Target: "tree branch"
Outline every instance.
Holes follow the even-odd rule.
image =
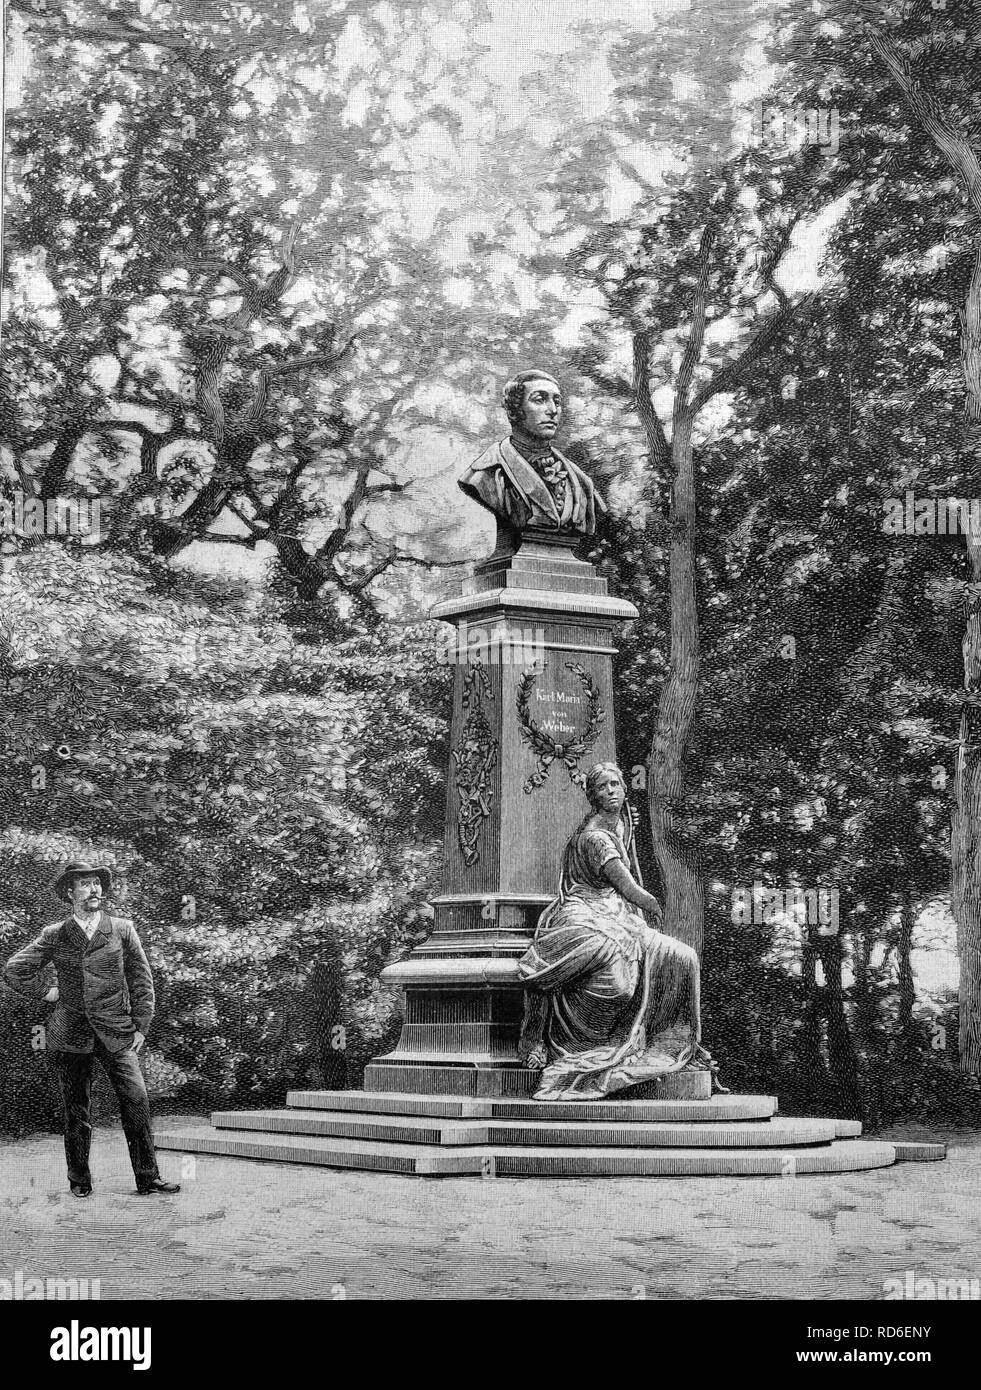
[[[419,566],[430,570],[439,569],[457,569],[469,563],[466,559],[448,560],[441,560],[404,553],[399,554],[397,544],[393,548],[394,563]],[[380,544],[382,538],[377,537],[367,525],[364,529],[370,540],[374,543]]]
[[[279,376],[286,375],[312,367],[325,365],[332,366],[339,364],[353,348],[357,340],[357,335],[353,335],[338,353],[317,353],[302,355],[271,367],[260,368],[270,379]]]
[[[260,540],[267,535],[269,528],[261,519],[249,517],[240,509],[236,503],[229,498],[224,506],[248,527],[253,536]]]
[[[349,581],[333,570],[339,586],[347,592],[354,594],[362,593],[376,577],[394,565],[403,564],[413,564],[427,569],[450,568],[459,567],[467,562],[463,560],[453,561],[439,561],[408,555],[401,555],[394,548],[366,573],[355,581]]]
[[[688,403],[688,395],[704,341],[707,313],[709,269],[712,251],[717,233],[717,220],[712,216],[703,230],[698,253],[698,275],[695,293],[691,326],[679,369],[675,392],[673,416],[675,433],[682,419],[694,407]]]
[[[92,432],[129,432],[137,434],[143,441],[154,441],[160,449],[181,439],[187,439],[193,442],[201,442],[188,432],[183,420],[164,431],[154,431],[142,421],[109,419],[92,422]]]
[[[285,506],[295,498],[296,484],[310,461],[305,450],[287,474],[281,490],[272,502],[265,506],[261,505],[250,484],[248,494],[256,507],[257,519],[265,522],[270,529],[278,529],[281,523]]]
[[[981,216],[981,162],[972,146],[952,130],[940,105],[931,93],[926,92],[914,82],[907,65],[893,47],[887,43],[873,27],[869,26],[868,32],[872,46],[891,75],[921,127],[930,137],[962,181],[968,200],[977,216]]]
[[[337,573],[335,567],[334,573],[340,587],[351,594],[360,594],[382,573],[393,565],[398,559],[396,552],[392,551],[369,570],[365,575],[361,576],[355,581],[349,581]]]
[[[111,19],[104,20],[97,24],[78,25],[51,11],[41,11],[29,3],[19,3],[15,0],[11,0],[11,9],[17,10],[27,19],[49,28],[56,27],[72,40],[132,45],[146,45],[165,48],[183,55],[194,53],[194,48],[179,36],[162,31],[151,33]]]
[[[375,484],[365,488],[365,497],[389,493],[403,493],[409,484],[392,482],[383,484]]]
[[[18,11],[27,19],[50,29],[56,27],[61,36],[73,40],[111,45],[144,46],[166,49],[183,59],[194,73],[198,73],[203,57],[219,61],[219,51],[208,45],[196,44],[183,35],[170,32],[162,28],[150,31],[110,18],[94,23],[76,24],[49,10],[40,12],[27,0],[11,0],[10,8]],[[271,42],[266,32],[252,39],[234,41],[224,35],[220,36],[225,45],[220,52],[229,56],[224,60],[240,62],[243,58],[256,55],[273,47],[282,50],[303,46],[322,48],[330,41],[325,33],[312,28],[306,34],[292,29],[279,29]]]
[[[467,559],[449,560],[440,560],[404,554],[397,556],[396,563],[416,565],[431,569],[452,569],[468,564]]]
[[[655,467],[661,469],[667,465],[670,455],[670,450],[663,426],[653,404],[650,387],[650,369],[649,360],[651,345],[651,333],[644,329],[633,334],[633,388],[635,405],[644,427],[650,458]]]
[[[161,255],[168,269],[182,268],[191,273],[216,275],[233,280],[240,288],[250,304],[257,301],[263,289],[248,272],[239,267],[219,259],[184,260],[177,252],[165,251]]]
[[[706,383],[695,393],[690,406],[693,419],[716,394],[735,388],[740,384],[746,372],[764,353],[779,333],[804,307],[813,302],[815,296],[809,292],[767,317],[759,326],[739,356],[718,369]]]
[[[64,486],[76,449],[90,428],[91,421],[83,415],[76,415],[67,419],[54,448],[45,465],[42,473],[38,496],[45,501],[50,500],[58,496]]]
[[[315,563],[325,565],[333,560],[340,551],[352,527],[355,515],[365,498],[367,490],[367,478],[371,470],[370,463],[362,463],[358,468],[353,486],[341,506],[341,522],[331,532],[316,552],[314,558]]]
[[[245,536],[240,536],[230,533],[216,533],[209,531],[204,531],[193,539],[201,542],[238,545],[253,550],[259,540],[263,539],[262,535],[252,534]]]
[[[283,238],[280,254],[281,264],[270,276],[260,292],[260,303],[262,308],[267,308],[278,302],[287,289],[294,282],[296,267],[296,244],[301,224],[295,220],[287,230]]]

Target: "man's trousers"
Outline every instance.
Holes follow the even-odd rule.
[[[91,1102],[93,1065],[97,1058],[110,1080],[119,1102],[123,1127],[138,1187],[159,1176],[152,1133],[148,1096],[136,1053],[131,1046],[119,1052],[111,1053],[97,1037],[93,1053],[50,1052],[50,1057],[57,1073],[64,1111],[65,1143],[69,1183],[90,1185]]]

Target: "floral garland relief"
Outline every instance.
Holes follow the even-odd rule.
[[[600,703],[600,691],[592,677],[580,663],[567,662],[564,667],[578,677],[587,698],[587,714],[585,727],[570,743],[558,743],[530,715],[530,699],[536,681],[547,669],[547,663],[536,664],[519,680],[516,703],[520,735],[537,757],[537,767],[524,784],[523,792],[529,794],[548,780],[553,762],[557,760],[565,764],[574,785],[585,787],[585,776],[578,765],[595,743],[607,714]]]
[[[468,660],[463,686],[462,706],[467,715],[458,746],[450,752],[456,767],[455,783],[459,798],[458,839],[466,867],[471,867],[479,858],[478,842],[483,823],[490,814],[493,792],[488,785],[491,773],[497,761],[498,745],[482,706],[484,695],[489,700],[493,698],[488,675],[479,659]]]

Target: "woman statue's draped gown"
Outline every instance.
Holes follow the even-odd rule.
[[[661,920],[660,904],[633,877],[628,849],[632,825],[624,816],[625,788],[617,767],[600,763],[591,770],[585,785],[593,809],[569,840],[564,852],[559,893],[541,915],[532,944],[518,964],[528,994],[521,1050],[529,1065],[543,1067],[536,1100],[599,1098],[657,1076],[687,1068],[715,1070],[709,1054],[700,1046],[699,961],[693,949],[646,924],[641,908]]]

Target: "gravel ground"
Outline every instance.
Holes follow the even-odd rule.
[[[82,1202],[68,1192],[61,1139],[51,1135],[0,1143],[0,1276],[99,1278],[102,1299],[256,1299],[345,1297],[351,1299],[882,1299],[889,1278],[981,1278],[981,1133],[896,1130],[880,1137],[938,1138],[951,1144],[945,1163],[909,1163],[865,1173],[780,1179],[425,1179],[161,1153],[161,1171],[184,1184],[179,1197],[137,1198],[121,1130],[100,1127],[93,1142],[94,1195]],[[207,1124],[207,1120],[160,1116],[159,1128]]]

